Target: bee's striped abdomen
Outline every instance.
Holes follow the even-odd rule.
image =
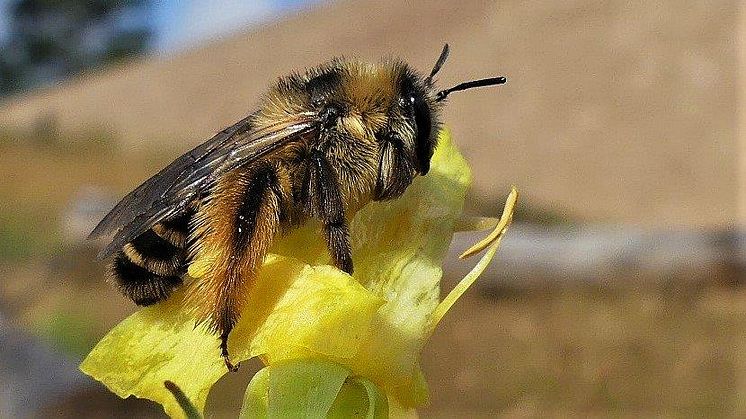
[[[187,267],[187,241],[189,230],[190,213],[158,224],[125,245],[115,258],[111,267],[112,275],[120,291],[139,305],[150,305],[166,299],[181,283]]]

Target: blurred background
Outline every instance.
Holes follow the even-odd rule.
[[[744,66],[745,6],[737,0],[657,1],[628,0],[442,1],[413,2],[360,0],[156,1],[0,0],[0,417],[66,416],[70,417],[163,416],[160,407],[143,400],[121,400],[76,370],[78,362],[110,328],[137,308],[104,282],[103,266],[94,260],[98,244],[84,241],[86,234],[120,197],[183,152],[250,112],[260,94],[276,77],[342,55],[371,60],[394,55],[427,72],[445,42],[451,43],[452,55],[439,77],[442,87],[480,76],[507,75],[506,86],[454,95],[443,117],[474,169],[474,186],[466,207],[471,214],[498,216],[511,183],[523,192],[518,216],[490,270],[444,320],[422,358],[433,402],[421,411],[422,417],[669,416],[743,417],[746,413],[746,298],[743,241],[746,223],[745,122],[740,108],[746,88],[740,74]],[[235,416],[251,367],[220,381],[207,404],[215,417]],[[444,287],[451,287],[474,262],[457,260],[455,254],[479,235],[457,235],[447,263]]]

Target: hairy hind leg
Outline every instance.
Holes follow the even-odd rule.
[[[215,261],[209,272],[197,282],[189,297],[215,332],[219,334],[221,353],[229,370],[235,371],[237,367],[230,360],[228,349],[228,337],[240,317],[246,297],[249,293],[268,248],[278,231],[285,194],[290,189],[286,173],[282,168],[267,164],[260,164],[253,167],[242,168],[228,174],[219,183],[208,201],[197,215],[195,234],[197,234],[195,260],[205,257],[213,257]]]

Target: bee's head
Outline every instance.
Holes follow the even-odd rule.
[[[444,90],[435,90],[434,78],[447,59],[450,47],[446,44],[428,77],[423,77],[403,62],[391,61],[374,65],[338,59],[311,70],[302,78],[290,78],[280,85],[303,92],[299,96],[304,98],[305,105],[316,113],[325,136],[329,137],[362,139],[358,144],[366,143],[365,139],[374,137],[384,141],[394,142],[399,153],[403,153],[411,163],[406,169],[421,175],[428,173],[431,159],[436,145],[439,128],[438,114],[443,102],[450,93],[471,88],[505,83],[505,77],[490,78],[466,82]]]
[[[410,119],[410,123],[415,129],[416,134],[415,145],[416,163],[418,172],[423,175],[429,171],[431,159],[436,145],[439,128],[436,116],[440,106],[450,93],[477,87],[503,84],[507,81],[505,77],[488,78],[461,83],[448,89],[437,91],[434,85],[434,78],[445,62],[449,53],[449,47],[446,43],[439,57],[429,75],[423,79],[411,71],[406,71],[402,79],[400,105],[406,109],[405,115]]]

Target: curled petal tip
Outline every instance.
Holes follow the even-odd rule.
[[[511,191],[507,199],[501,216],[494,230],[486,237],[462,253],[459,257],[461,259],[465,259],[474,255],[484,250],[500,239],[504,234],[511,222],[518,196],[518,192],[515,186],[511,186]]]

